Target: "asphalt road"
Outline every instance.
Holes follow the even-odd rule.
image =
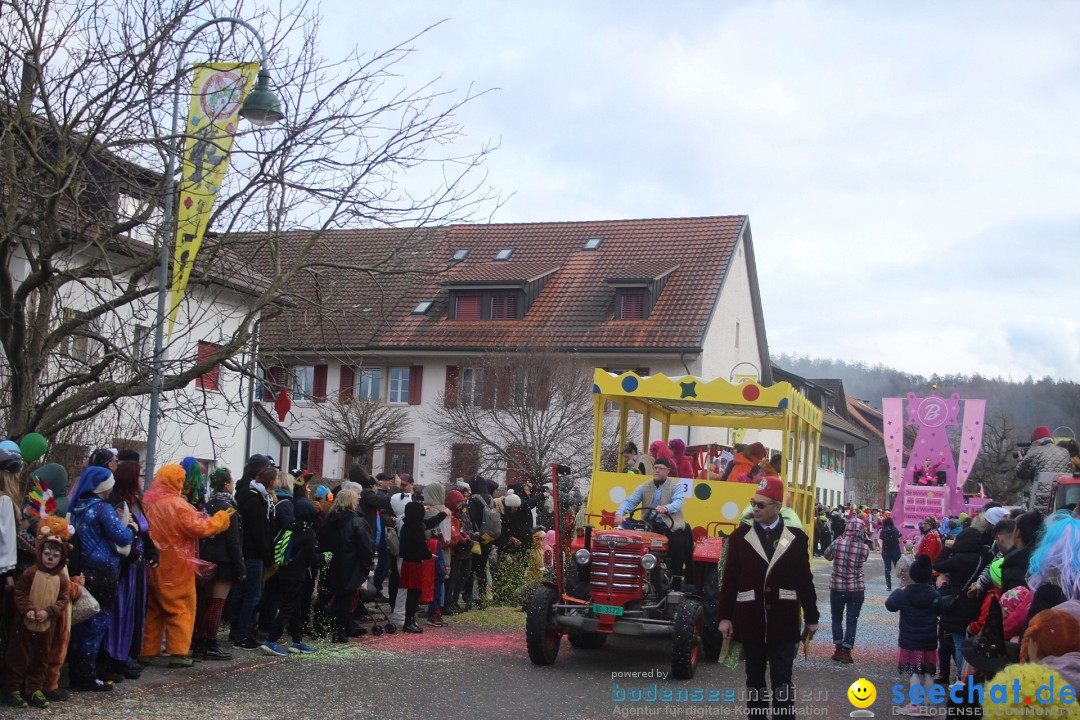
[[[138,718],[169,720],[309,717],[324,720],[351,718],[465,719],[512,718],[559,719],[629,717],[738,717],[741,702],[629,701],[635,689],[647,694],[654,688],[719,693],[744,686],[743,669],[703,663],[692,681],[617,676],[613,673],[669,673],[671,653],[666,642],[615,638],[600,650],[575,650],[564,640],[555,666],[533,667],[525,652],[523,613],[503,608],[452,618],[451,628],[427,628],[422,636],[366,636],[359,644],[344,646],[318,645],[317,655],[273,658],[242,650],[231,663],[201,663],[189,671],[150,667],[139,681],[125,681],[110,693],[80,694],[46,712],[49,718],[109,719]],[[797,659],[794,676],[800,692],[799,712],[807,717],[846,717],[853,709],[847,698],[847,688],[862,676],[876,685],[878,698],[871,708],[879,718],[894,714],[890,686],[905,681],[896,672],[897,617],[883,609],[885,590],[880,557],[875,552],[866,566],[868,590],[854,652],[857,664],[846,667],[829,661],[832,651],[828,597],[829,562],[814,561],[822,624],[808,659]],[[24,716],[27,711],[2,710],[0,716]],[[616,701],[619,691],[626,691],[628,700]]]

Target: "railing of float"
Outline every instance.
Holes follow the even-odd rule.
[[[661,374],[643,378],[632,372],[616,374],[597,369],[594,373],[595,438],[593,468],[601,468],[604,431],[613,421],[618,423],[618,446],[621,450],[628,438],[627,429],[632,413],[638,416],[641,425],[640,450],[644,453],[653,438],[667,441],[674,428],[693,427],[693,444],[730,444],[724,429],[741,429],[752,432],[743,442],[759,441],[783,454],[781,477],[788,491],[788,506],[796,511],[807,534],[812,536],[817,464],[822,420],[822,412],[788,382],[765,386],[751,382],[734,385],[721,378],[709,381],[690,376],[671,378]],[[739,523],[757,489],[756,485],[699,478],[682,478],[685,501],[683,514],[696,539],[730,533]],[[585,518],[597,528],[610,527],[619,504],[649,477],[622,472],[622,456],[617,467],[593,472]]]

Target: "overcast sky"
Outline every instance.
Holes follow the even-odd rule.
[[[816,2],[811,0],[724,2],[424,2],[354,3],[324,2],[323,52],[338,57],[356,43],[363,50],[383,49],[444,18],[449,21],[414,42],[416,51],[400,69],[411,82],[441,76],[445,88],[497,88],[460,115],[471,143],[497,140],[502,146],[489,160],[490,182],[508,200],[492,219],[509,222],[748,214],[753,235],[770,349],[882,364],[917,373],[977,373],[1022,379],[1028,375],[1080,380],[1080,41],[1080,2]]]

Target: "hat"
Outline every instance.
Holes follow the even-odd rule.
[[[104,467],[116,457],[116,450],[109,448],[100,448],[93,451],[89,457],[88,465]]]
[[[1036,643],[1040,657],[1052,656],[1056,657],[1071,652],[1080,650],[1080,622],[1073,616],[1067,612],[1054,609],[1046,609],[1036,614],[1030,621],[1022,640],[1020,658],[1021,662],[1029,662],[1029,645],[1033,639]]]
[[[452,510],[456,508],[461,504],[464,503],[464,495],[456,489],[453,489],[448,492],[445,499],[445,505]]]
[[[1010,658],[1010,651],[1004,638],[1003,616],[1000,604],[997,597],[992,597],[985,622],[979,633],[973,638],[967,640],[963,643],[962,652],[964,659],[977,670],[986,673],[996,673],[1015,660]],[[1018,648],[1014,647],[1015,653],[1018,657]]]
[[[38,521],[37,532],[38,537],[49,535],[58,538],[63,541],[67,541],[72,537],[74,530],[66,519],[55,516],[45,516]]]
[[[521,505],[521,498],[513,490],[509,490],[504,499],[504,506],[508,508],[519,508]]]
[[[637,453],[638,449],[637,445],[632,441],[628,441],[625,445],[622,451],[624,453]]]
[[[1006,667],[995,675],[993,681],[995,686],[1003,686],[1009,690],[1004,693],[985,692],[982,701],[983,717],[1020,717],[1032,715],[1038,701],[1038,717],[1072,717],[1076,703],[1074,698],[1065,699],[1067,694],[1060,691],[1069,684],[1062,675],[1048,666],[1036,663],[1016,663]]]
[[[765,476],[758,485],[758,490],[756,494],[770,499],[782,503],[784,498],[784,485],[782,480],[777,477]]]
[[[315,500],[328,500],[330,493],[330,488],[325,485],[318,485],[315,490]]]
[[[375,479],[380,482],[389,481],[390,479],[386,473],[381,472],[376,474]]]
[[[1000,507],[994,507],[984,512],[984,517],[991,526],[995,526],[1009,515],[1009,511],[1004,508],[999,506]]]
[[[919,583],[929,583],[932,576],[932,565],[929,555],[922,554],[908,567],[908,576],[912,582]]]
[[[939,528],[939,524],[936,518],[932,517],[926,517],[923,522],[927,524],[930,528],[935,529]]]
[[[1050,429],[1046,426],[1038,426],[1033,430],[1031,438],[1033,443],[1043,439],[1051,438],[1052,436]]]
[[[665,457],[661,456],[656,459],[653,464],[654,467],[658,466],[662,466],[666,467],[670,469],[671,465],[670,461]]]
[[[0,470],[12,473],[20,473],[25,463],[22,457],[21,452],[8,449],[0,449]]]

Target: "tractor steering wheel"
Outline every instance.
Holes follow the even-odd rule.
[[[627,517],[627,521],[633,530],[656,531],[665,534],[673,530],[675,522],[671,514],[659,513],[652,508],[638,507],[631,511]],[[639,512],[645,512],[646,514],[643,518],[635,520],[631,519],[633,515]]]

